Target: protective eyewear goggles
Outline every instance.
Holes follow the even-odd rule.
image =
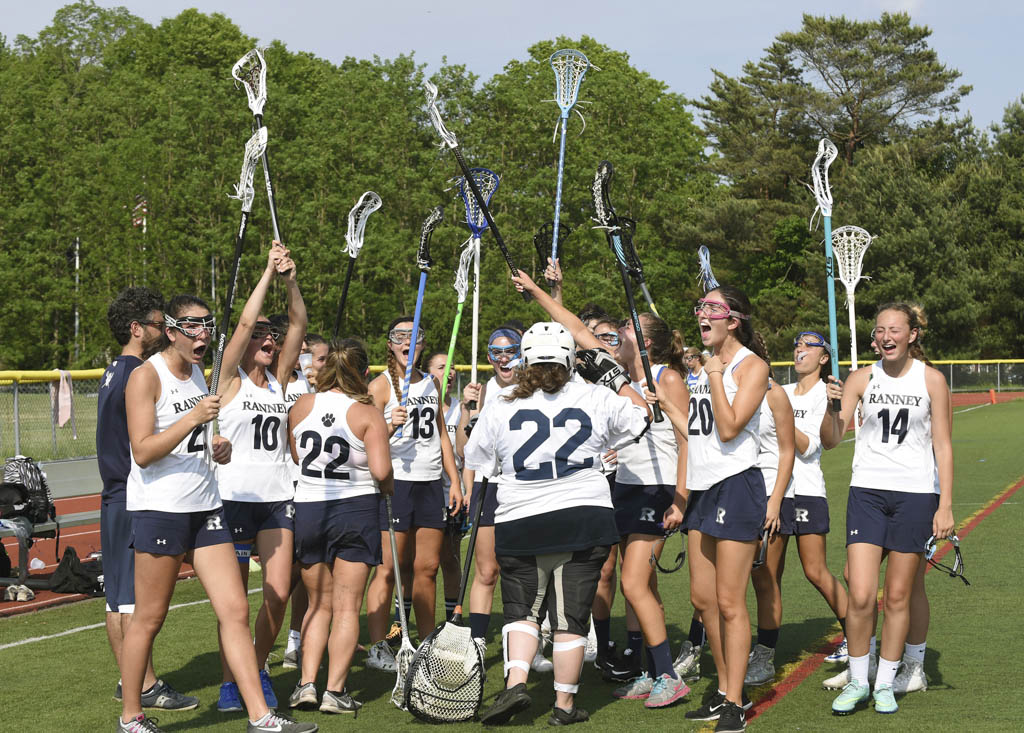
[[[251,335],[251,340],[264,340],[269,334],[275,342],[279,342],[283,338],[283,334],[269,322],[257,322],[255,325]]]
[[[210,315],[204,317],[188,316],[177,319],[165,314],[165,326],[177,330],[187,337],[194,339],[199,337],[205,332],[209,333],[211,339],[215,339],[217,335],[216,322],[214,316]]]
[[[925,547],[925,558],[930,565],[946,573],[953,578],[959,578],[968,586],[970,585],[969,581],[963,576],[964,565],[959,545],[959,538],[955,535],[948,538],[954,553],[954,559],[953,566],[950,567],[934,559],[937,549],[937,541],[933,534],[927,541]]]
[[[393,344],[398,345],[409,343],[411,343],[413,329],[396,329],[391,330],[388,334],[388,341]],[[424,332],[422,328],[418,330],[417,337],[417,341],[422,341],[424,336]]]
[[[503,357],[510,359],[515,359],[519,358],[520,352],[520,346],[516,344],[505,346],[488,346],[488,355],[491,360],[498,361]]]
[[[614,347],[619,345],[621,341],[619,334],[616,332],[608,332],[602,334],[596,335],[597,339],[606,345]]]
[[[793,340],[793,347],[796,348],[802,344],[808,347],[818,347],[829,348],[823,335],[816,332],[802,332]]]
[[[731,318],[743,319],[744,320],[749,319],[749,315],[731,310],[730,306],[724,302],[702,298],[697,301],[697,305],[694,309],[694,315],[700,317],[703,313],[709,320],[721,320]]]

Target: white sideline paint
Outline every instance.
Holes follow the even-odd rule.
[[[103,622],[74,628],[60,632],[48,635],[28,638],[0,645],[0,651],[32,643],[44,641],[74,634],[85,631],[105,628],[105,622]],[[210,603],[209,598],[195,601],[171,605],[168,609],[168,611],[182,608]],[[262,588],[254,588],[247,591],[247,595],[251,595],[262,591]]]

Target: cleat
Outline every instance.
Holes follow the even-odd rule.
[[[775,650],[760,644],[756,644],[750,654],[748,660],[748,668],[744,681],[745,685],[759,686],[770,681],[775,677],[775,668],[773,662]]]
[[[822,684],[824,689],[837,690],[843,689],[851,680],[849,668],[848,666],[837,674],[832,677],[825,679]],[[877,656],[872,656],[869,661],[869,682],[873,683],[877,673]]]
[[[587,638],[587,642],[584,653],[584,663],[593,663],[597,660],[598,654],[598,646],[595,632],[592,625],[591,627],[590,633]]]
[[[517,713],[527,710],[531,704],[531,699],[527,693],[525,683],[520,683],[499,693],[491,707],[480,715],[480,722],[484,725],[498,725],[506,723]]]
[[[113,697],[114,700],[118,702],[122,702],[122,683],[119,679],[119,682],[117,683]]]
[[[274,711],[278,706],[278,702],[273,689],[269,673],[264,669],[260,669],[259,674],[260,680],[263,693],[267,707]]]
[[[548,725],[553,726],[562,726],[585,722],[589,721],[589,715],[587,711],[575,706],[571,711],[566,711],[556,706],[554,706],[551,717],[548,720]]]
[[[271,711],[260,721],[255,722],[249,721],[246,733],[316,733],[319,729],[317,724],[297,721],[289,716]]]
[[[220,687],[219,697],[217,705],[218,712],[241,712],[243,708],[238,688],[236,682],[224,682]]]
[[[653,686],[644,704],[646,708],[660,708],[669,706],[686,697],[690,689],[682,678],[674,678],[665,673],[654,680]]]
[[[603,674],[603,680],[611,682],[627,682],[639,676],[642,672],[640,659],[641,655],[632,652],[627,648],[623,654],[611,669],[607,669]]]
[[[553,671],[553,662],[544,656],[542,650],[542,646],[539,645],[536,653],[531,663],[531,669],[536,672],[540,673],[544,673]]]
[[[842,641],[836,649],[823,660],[826,662],[843,664],[848,662],[848,648],[847,639],[844,637]]]
[[[676,673],[683,679],[688,682],[697,680],[700,676],[700,655],[703,649],[702,646],[695,646],[688,640],[684,640],[681,646],[679,654],[673,664]]]
[[[363,703],[357,701],[348,694],[344,688],[340,693],[335,693],[328,690],[324,692],[321,704],[319,709],[321,712],[337,714],[344,713],[350,713],[357,714]]]
[[[859,685],[856,681],[852,681],[843,688],[841,692],[832,703],[832,713],[839,716],[851,714],[860,706],[866,703],[871,694],[869,685]]]
[[[162,680],[158,680],[149,691],[142,694],[141,699],[142,707],[174,711],[183,711],[195,709],[199,704],[199,699],[193,696],[185,695],[175,690],[168,684]],[[117,693],[121,693],[121,687],[119,682]]]
[[[613,691],[613,696],[619,699],[640,700],[646,700],[649,696],[654,686],[654,680],[648,676],[646,672],[644,672]]]
[[[743,709],[730,701],[726,701],[722,709],[715,729],[715,733],[740,733],[746,729],[745,714]]]
[[[898,711],[898,705],[895,701],[893,687],[892,685],[881,684],[876,686],[872,694],[875,712],[885,714],[892,714]]]
[[[368,653],[367,666],[371,668],[389,672],[396,672],[397,666],[394,654],[386,640],[382,640],[371,646]]]
[[[898,672],[893,683],[893,692],[896,694],[905,694],[910,692],[927,690],[927,680],[922,663],[904,656]]]
[[[118,722],[118,733],[162,733],[162,730],[157,726],[158,718],[148,718],[141,713],[127,723],[123,722],[119,717]]]
[[[317,705],[317,696],[315,683],[310,682],[305,684],[297,683],[293,692],[289,697],[289,707],[294,709],[303,706]]]
[[[727,702],[725,696],[720,693],[716,690],[706,702],[696,709],[691,711],[686,712],[684,717],[688,720],[697,721],[705,721],[718,720]]]

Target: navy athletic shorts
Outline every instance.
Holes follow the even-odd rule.
[[[179,555],[198,548],[219,544],[231,544],[232,540],[222,506],[212,510],[179,513],[147,510],[130,512],[132,516],[132,533],[131,546],[135,551],[161,555]]]
[[[334,558],[375,566],[382,563],[381,531],[378,525],[379,514],[385,503],[379,494],[368,494],[345,499],[294,503],[295,511],[294,523],[295,531],[296,559],[301,565],[310,565],[323,562],[333,563]]]
[[[130,547],[132,524],[131,515],[126,508],[126,500],[103,502],[101,506],[100,528],[106,610],[111,612],[130,614],[134,612],[135,597],[134,592],[134,553]]]
[[[448,515],[447,508],[446,492],[440,479],[432,481],[404,481],[395,479],[394,484],[394,494],[391,500],[395,531],[408,531],[415,527],[438,529],[445,529]],[[387,514],[385,504],[381,500],[379,511],[379,531],[388,531]]]
[[[665,534],[664,528],[660,526],[665,512],[672,503],[676,487],[669,485],[636,485],[615,483],[612,493],[612,500],[615,511],[616,526],[621,537],[625,538],[632,534],[650,535],[659,537]]]
[[[265,502],[244,502],[224,500],[223,505],[229,528],[235,541],[253,541],[260,530],[281,529],[293,530],[295,510],[291,501]]]
[[[497,498],[497,479],[488,481],[487,494],[485,498],[480,519],[480,527],[493,527],[495,524],[495,513],[498,505]],[[476,509],[479,499],[481,493],[482,485],[481,481],[475,481],[470,503],[470,511],[469,516],[471,522],[475,515]]]
[[[762,472],[756,467],[750,467],[715,484],[705,491],[691,492],[691,499],[684,517],[683,528],[687,530],[693,529],[718,539],[741,541],[755,541],[759,539],[766,516],[767,498]]]
[[[814,497],[796,496],[783,499],[780,512],[780,534],[789,536],[817,534],[828,534],[830,527],[829,508],[827,499],[823,497]]]
[[[865,543],[872,544],[894,552],[913,553],[924,552],[925,544],[932,533],[933,516],[938,506],[939,495],[932,493],[915,493],[862,488],[851,486],[848,498],[846,522],[846,544]]]

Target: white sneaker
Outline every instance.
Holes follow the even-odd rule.
[[[531,663],[531,668],[534,672],[544,673],[553,671],[553,662],[545,657],[544,656],[542,650],[542,646],[538,646],[538,649],[532,662]]]
[[[835,663],[839,664],[848,662],[848,645],[847,640],[845,636],[839,646],[829,655],[825,657],[824,661],[830,663]]]
[[[389,672],[394,672],[397,668],[396,660],[394,654],[385,640],[381,640],[373,645],[368,652],[367,666],[371,668]]]
[[[834,676],[824,680],[822,684],[825,689],[838,690],[843,689],[851,680],[849,666],[847,665],[841,672]],[[869,683],[873,685],[876,677],[878,665],[878,659],[876,655],[871,655],[869,662]]]
[[[597,660],[598,647],[596,633],[592,620],[591,619],[590,629],[587,638],[587,642],[584,654],[584,663],[592,663]]]
[[[893,689],[895,694],[903,694],[916,691],[922,691],[927,690],[927,680],[922,663],[904,656],[893,684]]]

